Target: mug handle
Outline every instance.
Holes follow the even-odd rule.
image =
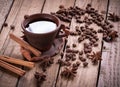
[[[60,28],[56,37],[57,38],[67,37],[70,33],[71,32],[67,29],[65,29],[65,25],[61,24]],[[59,34],[61,29],[63,30],[64,34]]]

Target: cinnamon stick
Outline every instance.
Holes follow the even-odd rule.
[[[19,44],[23,47],[29,50],[36,56],[40,56],[41,54],[41,52],[30,45],[24,41],[12,34],[10,34],[10,38],[17,42]]]
[[[24,46],[23,48],[22,46],[20,50],[25,59],[29,60],[27,61],[32,61],[31,55],[29,50],[25,49],[24,50]]]
[[[8,63],[1,60],[0,61],[0,66],[8,70],[17,74],[18,75],[23,76],[25,73],[25,71],[19,68]]]
[[[0,60],[1,60],[11,63],[19,65],[25,66],[29,68],[32,68],[36,65],[32,62],[30,62],[18,59],[6,56],[0,55]]]

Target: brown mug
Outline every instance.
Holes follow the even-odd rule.
[[[25,36],[29,44],[37,49],[41,51],[44,51],[49,50],[52,45],[55,38],[60,38],[68,35],[65,30],[65,26],[61,24],[60,19],[55,16],[48,14],[42,13],[38,13],[40,14],[34,14],[29,16],[23,20],[22,24],[22,28]],[[56,23],[57,26],[55,30],[45,33],[36,33],[30,32],[27,30],[25,29],[30,25],[28,24],[38,21],[42,21],[40,20],[45,21],[50,21]],[[62,35],[59,35],[59,32],[62,28],[64,32],[65,31],[66,32]]]

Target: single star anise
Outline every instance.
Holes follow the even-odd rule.
[[[34,75],[37,81],[37,87],[41,87],[41,85],[46,79],[46,75],[43,73],[37,72],[36,71]]]
[[[78,70],[70,67],[69,68],[65,67],[65,68],[61,73],[61,77],[65,78],[66,79],[73,79],[75,76],[77,72],[76,70]]]
[[[109,13],[108,18],[108,20],[112,20],[110,21],[116,22],[120,21],[120,17],[114,13]]]
[[[40,62],[40,67],[42,67],[42,70],[45,71],[46,71],[46,68],[50,66],[52,63],[53,65],[54,59],[48,56],[45,56],[43,60],[41,61]]]
[[[98,60],[102,60],[101,57],[101,52],[99,51],[100,52],[95,52],[97,53],[93,52],[93,55],[89,55],[92,57],[92,62],[94,65],[98,63]]]

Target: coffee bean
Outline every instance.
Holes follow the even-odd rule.
[[[28,19],[29,17],[29,15],[24,15],[24,19]]]
[[[83,67],[87,67],[88,65],[87,61],[86,63],[85,61],[83,64]]]
[[[83,55],[83,51],[79,51],[79,55]]]
[[[70,48],[70,45],[66,45],[66,48]]]
[[[78,60],[76,63],[77,66],[80,66],[80,62]]]
[[[76,44],[72,44],[73,47],[76,47]]]
[[[77,59],[74,57],[73,56],[72,61],[75,61]]]
[[[98,45],[99,44],[95,43],[94,46],[97,47]]]
[[[14,25],[10,25],[10,29],[13,30],[15,29],[15,26]]]
[[[86,59],[82,57],[81,59],[79,56],[79,59],[83,62],[87,61],[86,60]]]
[[[9,25],[5,22],[4,24],[3,22],[3,26],[6,27]]]
[[[64,9],[65,8],[64,5],[60,5],[59,7],[60,9]]]

